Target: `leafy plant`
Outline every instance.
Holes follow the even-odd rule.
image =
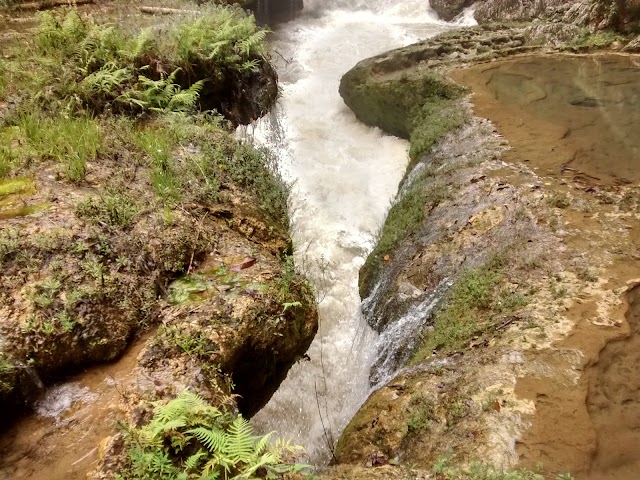
[[[35,38],[36,52],[35,62],[43,74],[37,86],[39,96],[49,102],[51,94],[59,99],[65,99],[76,108],[78,103],[98,112],[109,109],[125,113],[167,112],[194,111],[200,106],[200,94],[207,83],[209,101],[229,87],[229,81],[234,81],[248,73],[257,71],[265,59],[265,31],[258,28],[252,16],[247,15],[241,8],[215,6],[203,8],[197,19],[185,17],[168,29],[144,30],[136,34],[131,34],[114,25],[96,23],[91,16],[82,16],[74,9],[62,15],[47,12],[40,14]]]
[[[157,131],[148,129],[138,135],[138,143],[149,157],[151,161],[152,177],[152,183],[157,194],[162,198],[165,203],[173,203],[177,202],[180,196],[180,177],[175,170],[172,159],[172,151],[174,146],[168,137],[161,131]]]
[[[76,213],[79,217],[87,219],[97,223],[103,223],[111,227],[121,228],[125,228],[131,225],[134,221],[139,211],[138,207],[134,201],[126,194],[117,190],[109,189],[98,197],[90,197],[80,202],[76,207]]]
[[[146,110],[160,112],[176,112],[191,111],[196,108],[197,102],[205,80],[200,80],[194,83],[188,89],[182,89],[175,81],[176,77],[181,69],[177,68],[167,77],[163,76],[158,80],[153,80],[142,75],[138,77],[138,88],[129,90],[115,99],[117,101],[133,109],[137,108],[141,110]],[[128,73],[125,68],[123,75]]]
[[[0,394],[10,392],[13,388],[15,381],[15,375],[16,367],[4,353],[0,352]]]
[[[274,479],[285,473],[302,471],[306,466],[289,462],[301,454],[301,448],[291,446],[288,442],[278,441],[270,444],[271,434],[254,437],[251,425],[241,416],[234,417],[209,405],[195,393],[185,391],[172,401],[155,403],[153,418],[147,425],[140,427],[126,427],[126,435],[130,456],[130,466],[117,478],[131,480],[177,480],[200,479],[248,480],[261,478]]]
[[[431,428],[431,423],[434,418],[434,404],[432,400],[421,394],[412,397],[409,408],[408,431],[412,433],[423,431],[428,432]]]

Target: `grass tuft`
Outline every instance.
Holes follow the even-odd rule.
[[[462,274],[443,302],[443,306],[434,314],[432,331],[425,332],[422,343],[412,358],[412,363],[418,363],[430,357],[434,351],[449,353],[465,348],[474,338],[479,337],[496,325],[497,318],[501,315],[509,315],[528,304],[527,296],[517,291],[511,291],[499,288],[504,279],[504,266],[500,258],[496,257],[482,267],[468,270]]]
[[[114,228],[125,228],[131,226],[139,213],[139,209],[134,200],[123,192],[111,189],[96,197],[90,197],[80,202],[76,207],[76,212],[77,216],[91,221],[98,224],[102,223]]]

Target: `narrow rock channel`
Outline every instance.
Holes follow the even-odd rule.
[[[374,2],[307,1],[302,16],[277,30],[273,43],[274,57],[280,57],[279,73],[283,94],[280,103],[271,116],[257,124],[255,134],[258,141],[276,152],[286,178],[295,182],[292,203],[293,236],[297,251],[297,261],[316,288],[319,302],[320,330],[308,354],[310,359],[295,366],[272,400],[254,419],[254,424],[262,431],[275,430],[305,447],[314,463],[327,462],[342,430],[369,393],[369,370],[376,347],[376,335],[362,319],[358,291],[358,271],[374,243],[407,162],[407,143],[360,124],[338,95],[340,77],[358,60],[439,33],[451,27],[439,20],[424,1],[396,2],[379,0]]]

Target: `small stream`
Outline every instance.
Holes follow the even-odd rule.
[[[280,27],[272,37],[273,55],[278,65],[282,94],[279,104],[269,117],[259,122],[251,133],[256,141],[275,152],[285,179],[295,182],[291,202],[291,212],[297,264],[307,275],[318,294],[320,321],[319,332],[308,353],[310,360],[299,362],[267,406],[253,418],[253,423],[261,432],[274,430],[306,448],[312,463],[321,464],[330,460],[333,447],[344,427],[370,392],[369,371],[378,350],[377,336],[363,320],[358,292],[358,272],[375,241],[407,163],[407,142],[360,124],[338,95],[340,77],[361,59],[437,34],[450,27],[437,19],[424,0],[391,1],[307,0],[301,17]],[[472,22],[468,13],[458,23]]]

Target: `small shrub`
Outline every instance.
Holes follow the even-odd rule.
[[[5,393],[5,394],[10,392],[13,390],[15,382],[15,373],[16,367],[5,354],[0,352],[0,394]]]
[[[570,198],[567,194],[561,193],[556,193],[551,196],[547,199],[547,203],[551,206],[557,208],[563,209],[568,208],[571,204]]]
[[[173,150],[175,146],[172,139],[166,135],[166,131],[161,130],[148,129],[137,135],[138,143],[149,157],[151,161],[152,178],[151,178],[155,192],[165,203],[174,204],[180,199],[181,180],[174,167],[173,160]]]
[[[16,161],[16,155],[11,148],[5,147],[4,145],[0,145],[0,179],[5,178],[11,173],[14,168]]]
[[[7,68],[6,63],[2,60],[0,60],[0,99],[4,97],[7,88],[9,84]],[[2,5],[2,1],[0,1],[0,8]]]
[[[591,32],[589,29],[585,28],[578,34],[570,45],[577,48],[603,48],[608,46],[617,41],[623,40],[624,37],[613,31],[607,30],[603,30],[595,32]]]
[[[139,211],[137,204],[127,195],[122,192],[115,190],[108,190],[97,197],[90,197],[80,202],[76,207],[76,214],[80,217],[91,221],[95,223],[103,223],[114,228],[125,228],[131,225],[137,216]]]
[[[430,399],[421,394],[412,397],[409,408],[409,412],[408,429],[409,433],[428,432],[431,428],[431,423],[434,418],[434,404]]]
[[[251,425],[241,416],[234,417],[208,405],[196,394],[186,391],[167,403],[159,402],[155,403],[153,419],[147,424],[141,427],[126,426],[126,436],[129,452],[130,466],[117,477],[122,480],[146,480],[150,478],[160,480],[217,478],[247,480],[262,478],[278,478],[281,474],[302,471],[306,466],[292,463],[301,453],[301,448],[282,441],[270,443],[271,434],[264,436],[254,436]]]
[[[262,211],[271,217],[271,219],[286,229],[288,228],[287,200],[291,186],[285,182],[278,171],[274,159],[266,150],[258,149],[246,144],[234,141],[225,145],[219,144],[210,149],[205,149],[204,153],[211,156],[213,161],[218,163],[223,173],[229,176],[233,182],[254,194]]]
[[[5,258],[6,258],[20,250],[21,243],[21,239],[20,230],[13,228],[4,228],[0,230],[0,265]]]

